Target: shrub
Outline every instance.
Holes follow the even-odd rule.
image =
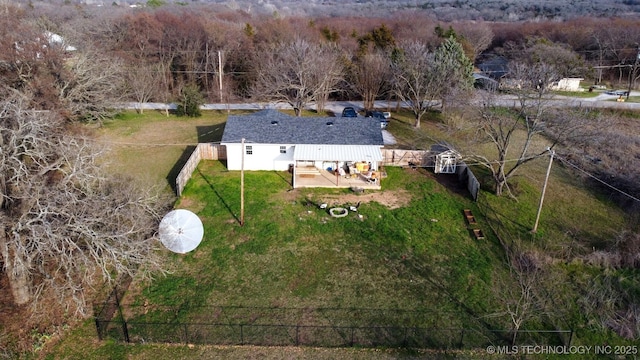
[[[177,107],[176,114],[179,116],[200,117],[202,115],[200,110],[200,106],[203,102],[203,98],[201,94],[197,85],[193,84],[184,87],[181,92]]]

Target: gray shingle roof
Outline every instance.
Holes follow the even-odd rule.
[[[269,109],[246,115],[230,115],[226,123],[222,138],[222,143],[239,143],[243,137],[247,142],[269,144],[324,144],[347,145],[383,145],[383,140],[379,119],[361,117],[357,118],[325,117],[297,117],[288,115],[273,109]]]

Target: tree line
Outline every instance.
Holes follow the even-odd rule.
[[[185,96],[185,89],[196,90],[205,102],[276,101],[298,102],[294,108],[311,101],[321,106],[327,99],[362,99],[367,107],[376,99],[408,98],[399,88],[400,60],[416,42],[432,55],[450,37],[461,45],[467,59],[476,65],[498,56],[512,62],[532,52],[559,69],[559,75],[587,78],[595,83],[625,84],[632,74],[640,40],[640,26],[634,20],[583,18],[562,22],[499,23],[483,22],[442,23],[428,16],[413,15],[410,23],[401,15],[384,18],[316,18],[268,16],[254,16],[241,11],[220,13],[203,6],[180,7],[168,5],[153,9],[121,9],[108,13],[98,8],[69,8],[44,15],[43,8],[5,8],[3,27],[6,35],[0,42],[6,55],[0,75],[4,83],[18,89],[38,88],[38,108],[45,109],[54,104],[63,104],[70,118],[109,116],[107,105],[122,101],[149,102],[176,102]],[[312,85],[298,85],[286,95],[272,89],[279,82],[292,80],[277,78],[289,73],[308,74],[309,67],[316,70]],[[41,34],[46,31],[61,34],[67,43],[78,49],[72,53],[48,45]],[[82,88],[91,94],[78,100]],[[291,92],[299,92],[299,99],[291,100]],[[16,45],[25,51],[15,52]],[[39,61],[46,55],[47,62]]]

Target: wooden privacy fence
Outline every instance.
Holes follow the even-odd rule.
[[[458,176],[458,181],[462,183],[466,183],[467,188],[472,197],[474,201],[477,201],[480,188],[480,183],[465,162],[459,162],[456,167],[456,173]]]
[[[381,149],[383,161],[382,160],[382,165],[389,166],[400,166],[402,167],[410,165],[410,163],[414,164],[417,166],[426,166],[430,152],[425,150],[412,150],[390,149]]]
[[[383,158],[382,165],[393,166],[412,166],[430,168],[434,168],[434,160],[437,152],[422,150],[410,150],[388,149],[382,149],[382,154]],[[460,182],[465,183],[474,201],[477,199],[480,188],[480,184],[479,182],[469,167],[462,160],[456,164],[456,173]]]
[[[182,168],[176,178],[176,191],[178,196],[181,196],[183,190],[201,160],[227,160],[226,146],[212,143],[199,143]],[[427,167],[433,167],[433,159],[434,155],[431,151],[425,150],[382,149],[382,166],[397,166],[404,167],[408,166]],[[464,163],[459,163],[457,172],[460,181],[467,182],[467,186],[475,201],[479,190],[479,184],[472,172]]]
[[[176,178],[176,191],[178,196],[181,196],[183,190],[201,160],[225,160],[227,157],[226,150],[226,146],[212,143],[199,143],[182,168]],[[421,150],[409,150],[387,149],[382,149],[383,160],[382,165],[391,166],[409,166],[409,162],[418,166],[422,166],[426,164],[429,151]]]
[[[227,158],[226,150],[226,146],[212,143],[199,143],[181,170],[176,178],[176,191],[178,196],[180,196],[189,179],[201,160],[222,160]]]

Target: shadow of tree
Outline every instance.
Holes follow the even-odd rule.
[[[196,128],[198,136],[198,143],[218,143],[221,141],[223,132],[225,127],[226,122],[221,124],[210,125],[204,126],[197,126]]]

